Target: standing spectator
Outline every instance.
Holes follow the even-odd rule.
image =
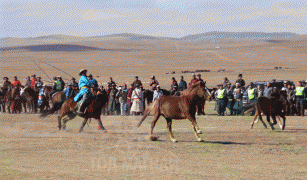
[[[136,85],[134,90],[133,90],[131,98],[132,100],[132,104],[131,111],[133,115],[141,115],[144,110],[143,107],[144,109],[143,100],[143,92],[140,90],[139,85]]]
[[[30,76],[27,76],[26,80],[25,87],[27,86],[31,86],[31,83]]]
[[[198,82],[198,79],[197,79],[195,74],[192,74],[191,85],[192,85],[197,82]]]
[[[36,75],[34,75],[36,74],[32,75],[31,86],[32,89],[34,90],[37,79],[36,80]]]
[[[17,78],[17,76],[14,76],[14,80],[10,83],[14,86],[13,87],[19,86],[17,87],[21,87],[21,83]]]
[[[181,80],[180,81],[178,89],[179,87],[179,91],[185,91],[183,90],[187,89],[187,85],[186,81],[185,81],[183,76],[181,76]]]
[[[225,77],[224,80],[223,84],[222,84],[225,89],[226,89],[227,85],[228,85],[229,81],[227,77]]]
[[[159,84],[158,86],[157,84],[157,88],[154,92],[153,97],[153,102],[163,95],[162,89],[161,91]]]
[[[129,115],[130,115],[130,110],[132,105],[132,101],[131,98],[133,90],[134,90],[133,85],[134,84],[131,84],[129,89],[127,91],[127,110],[126,114]]]
[[[242,76],[244,75],[240,74],[238,76],[238,80],[237,78],[236,83],[239,83],[240,86],[243,90],[245,86],[245,82],[242,78],[244,77]]]
[[[234,110],[234,115],[240,115],[242,112],[243,101],[242,103],[243,95],[243,90],[240,86],[240,83],[236,83],[236,88],[234,90],[234,96],[235,102],[233,110]]]
[[[271,86],[269,81],[268,83],[267,81],[267,84],[264,90],[263,95],[263,96],[271,99],[271,95],[273,90],[273,88],[269,86]]]
[[[254,106],[257,101],[258,97],[257,98],[258,93],[256,88],[254,88],[254,85],[251,81],[249,88],[247,90],[248,94],[248,98],[250,102],[250,105]],[[255,113],[255,109],[253,109],[251,113],[252,117]]]
[[[114,82],[112,77],[110,77],[110,81],[108,83],[108,91],[110,91],[115,83],[116,86],[116,83]]]
[[[125,105],[127,101],[127,91],[124,91],[124,87],[120,87],[118,90],[117,94],[116,96],[118,97],[120,105],[120,111],[122,116],[126,115],[125,114]],[[126,87],[125,89],[127,89]]]
[[[282,91],[287,91],[288,89],[288,82],[286,81],[284,81],[284,85],[281,90]]]
[[[198,76],[197,81],[199,81],[204,82],[202,78],[201,79],[201,74],[197,74],[197,78]]]
[[[257,96],[258,98],[263,96],[263,91],[260,84],[257,86],[257,90],[258,94]]]
[[[303,116],[304,116],[304,100],[307,95],[307,90],[302,84],[302,82],[298,81],[297,84],[298,85],[295,90],[296,104],[297,114]]]
[[[178,86],[178,84],[175,78],[173,76],[172,78],[172,82],[170,90],[170,93],[171,95],[174,89],[177,90]]]
[[[140,89],[140,86],[142,86],[142,84],[140,80],[139,81],[138,76],[135,76],[135,81],[132,83],[134,88],[136,88],[137,85]]]
[[[155,77],[156,76],[152,76],[151,79],[151,81],[149,85],[150,86],[152,91],[155,91],[156,90],[156,86],[160,84],[158,82]]]
[[[227,96],[226,91],[223,87],[222,84],[217,86],[220,88],[217,91],[218,107],[217,112],[218,110],[218,116],[222,116],[226,115],[224,114],[226,109],[224,108],[226,108],[226,104],[224,103],[228,102],[225,100],[227,100]]]
[[[117,101],[116,103],[117,98],[116,96],[118,91],[115,84],[114,83],[110,90],[109,99],[109,115],[112,115],[115,111],[116,113],[116,105]]]
[[[228,101],[227,105],[227,109],[228,108],[230,112],[230,116],[234,115],[233,110],[233,109],[235,102],[234,97],[234,93],[233,88],[229,82],[226,88],[227,98]]]

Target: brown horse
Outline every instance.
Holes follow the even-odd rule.
[[[277,124],[276,117],[279,122],[281,129],[284,130],[285,128],[285,124],[286,120],[285,115],[285,108],[284,103],[280,100],[280,96],[279,92],[275,92],[277,93],[272,93],[272,98],[270,99],[266,97],[259,97],[256,106],[256,113],[254,117],[254,120],[251,125],[251,128],[253,128],[253,126],[256,121],[258,116],[259,116],[259,119],[263,124],[266,129],[267,127],[263,120],[262,119],[261,112],[266,115],[267,119],[268,122],[272,130],[276,129],[273,126]],[[282,117],[283,119],[283,124],[281,125],[279,117]],[[270,122],[270,116],[272,117],[273,121],[273,123]]]
[[[14,87],[11,91],[11,96],[10,103],[11,107],[10,108],[12,113],[21,113],[22,107],[21,108],[22,102],[22,101],[20,93],[20,88],[18,87]]]
[[[206,82],[197,82],[190,87],[182,93],[182,96],[162,96],[158,99],[150,106],[146,109],[143,116],[138,125],[138,128],[148,115],[152,112],[154,116],[154,120],[152,121],[151,126],[150,136],[152,136],[155,125],[157,121],[161,115],[165,118],[167,122],[167,126],[170,137],[173,142],[177,142],[172,132],[172,119],[178,120],[181,119],[187,119],[191,121],[194,131],[198,141],[202,141],[199,135],[202,133],[197,125],[195,117],[196,111],[196,105],[198,100],[203,98],[207,100],[210,96],[206,88]]]
[[[28,111],[32,113],[37,113],[38,101],[38,92],[34,90],[29,86],[28,86],[23,89],[23,92],[21,96],[23,97],[24,101],[24,103],[28,105],[31,110],[32,111]]]
[[[99,94],[90,102],[88,107],[86,109],[85,113],[84,120],[78,132],[82,132],[84,127],[88,120],[88,119],[93,118],[97,120],[101,130],[106,131],[101,121],[100,116],[101,115],[103,106],[108,102],[108,96],[105,94]],[[58,127],[60,131],[62,127],[65,131],[67,121],[71,120],[76,117],[76,115],[77,103],[72,99],[74,98],[70,98],[66,101],[65,101],[61,108],[61,111],[59,116],[58,117]],[[63,128],[61,122],[63,117],[67,115],[69,117],[64,118],[63,121]]]
[[[50,106],[52,107],[49,109],[42,110],[42,115],[41,113],[40,117],[45,117],[52,114],[61,109],[61,108],[63,104],[66,99],[65,95],[63,91],[58,91],[54,93],[51,98],[50,104],[47,106],[51,107]],[[49,104],[49,101],[48,102]]]

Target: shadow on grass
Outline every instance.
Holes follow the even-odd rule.
[[[307,133],[307,129],[287,129],[283,130],[275,130],[275,132],[282,133]]]

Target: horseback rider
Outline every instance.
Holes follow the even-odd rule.
[[[37,79],[36,80],[36,75],[34,75],[36,74],[32,75],[31,85],[30,85],[33,90],[34,90]]]
[[[92,88],[92,91],[95,95],[97,93],[98,89],[98,83],[95,79],[94,80],[92,75],[91,73],[88,77],[89,80],[91,84],[90,83],[90,88]]]
[[[65,86],[65,82],[63,81],[61,76],[58,76],[57,81],[57,85],[56,90],[59,91],[63,91]]]
[[[9,77],[4,77],[3,79],[4,81],[2,89],[3,89],[3,92],[5,95],[11,85],[11,83],[8,78]]]
[[[78,86],[78,81],[77,83],[74,77],[71,79],[71,82],[72,86]]]
[[[41,81],[41,77],[39,76],[37,76],[37,80],[35,85],[35,89],[36,89],[40,90],[43,86],[45,84]]]
[[[13,87],[19,86],[17,87],[21,87],[21,83],[17,78],[17,76],[14,76],[14,80],[10,83],[14,86]]]
[[[72,84],[68,84],[68,86],[64,91],[64,93],[66,97],[66,99],[73,97],[76,95],[74,90],[73,89],[73,85]]]
[[[78,106],[77,115],[82,116],[80,117],[84,116],[84,112],[86,107],[86,103],[87,99],[91,96],[90,86],[91,84],[86,75],[87,71],[86,69],[82,69],[79,73],[79,77],[80,75],[81,77],[79,81],[79,88],[80,90],[78,94],[74,97],[74,101],[77,102],[81,99],[80,105]],[[82,96],[82,100],[81,98]]]
[[[151,87],[151,91],[155,91],[156,90],[156,86],[160,84],[158,82],[155,77],[156,76],[152,76],[151,79],[151,81],[149,85]]]

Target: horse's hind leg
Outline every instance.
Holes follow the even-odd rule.
[[[286,118],[284,114],[281,114],[280,117],[283,118],[283,123],[281,127],[282,131],[283,130],[285,129],[286,119]],[[280,120],[279,119],[279,121],[280,121]]]
[[[152,136],[154,127],[155,127],[156,123],[158,120],[160,116],[161,115],[157,114],[154,116],[154,119],[151,124],[151,129],[149,134],[151,139]]]
[[[62,115],[58,116],[58,127],[60,131],[61,129],[61,122],[62,116],[60,116]]]
[[[97,120],[98,122],[98,126],[99,124],[100,130],[101,130],[105,132],[106,132],[106,130],[103,125],[100,118],[98,118]]]
[[[172,132],[172,119],[168,118],[166,118],[168,131],[171,139],[173,143],[174,142],[178,142],[174,137],[174,136]]]
[[[79,134],[80,133],[83,131],[84,125],[85,127],[87,120],[88,122],[88,118],[84,118],[84,120],[79,130]]]
[[[199,135],[199,132],[198,134],[199,129],[196,122],[195,118],[191,117],[189,118],[187,118],[191,121],[193,129],[195,133],[195,135],[198,141],[201,142],[203,141]],[[198,127],[198,130],[197,129]]]
[[[257,110],[255,116],[254,114],[254,119],[251,125],[251,130],[253,128],[254,124],[256,121],[259,115]]]
[[[272,130],[275,130],[274,126],[276,123],[275,124],[270,122],[270,115],[267,115],[267,120]],[[272,115],[273,121],[274,122],[276,122],[275,116]]]

